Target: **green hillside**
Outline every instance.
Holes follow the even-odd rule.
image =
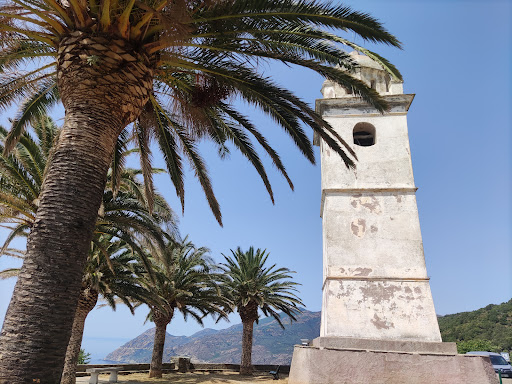
[[[492,304],[472,312],[465,312],[438,317],[439,325],[443,340],[449,342],[457,342],[459,353],[464,353],[470,350],[489,350],[498,352],[512,350],[512,299],[507,302],[497,305]]]

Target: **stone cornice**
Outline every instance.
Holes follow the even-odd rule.
[[[343,112],[350,112],[347,114],[356,115],[361,114],[366,115],[369,113],[380,115],[382,114],[375,108],[359,97],[342,97],[344,98],[317,99],[315,103],[316,112],[323,116],[340,115],[347,115]],[[411,104],[416,94],[398,94],[396,95],[385,95],[381,97],[386,100],[390,107],[390,110],[384,113],[384,115],[399,112],[403,113],[408,111]]]
[[[429,282],[430,278],[428,277],[405,277],[373,276],[369,277],[357,276],[325,276],[322,288],[323,291],[328,281],[359,281],[382,282],[390,282],[388,281],[397,282]]]

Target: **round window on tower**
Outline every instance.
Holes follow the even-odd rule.
[[[376,132],[375,128],[372,124],[363,122],[361,123],[357,123],[354,127],[353,132],[353,136],[354,144],[359,146],[363,146],[365,147],[374,145],[376,141]]]

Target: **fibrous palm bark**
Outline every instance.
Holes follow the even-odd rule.
[[[87,252],[91,241],[114,148],[118,136],[125,126],[135,120],[148,100],[152,83],[152,73],[148,59],[121,40],[110,41],[76,32],[63,40],[59,49],[58,68],[58,80],[61,97],[66,111],[65,122],[44,182],[36,219],[27,242],[27,254],[6,315],[0,340],[0,384],[10,384],[8,377],[17,377],[24,382],[57,383],[61,376],[64,357],[61,351],[66,350],[71,332],[69,325],[73,323]],[[33,353],[34,346],[45,346],[47,353]],[[66,273],[62,273],[55,265],[67,265]],[[98,55],[105,59],[100,62],[93,62]]]
[[[155,326],[155,330],[154,343],[151,362],[150,367],[149,378],[162,378],[162,364],[166,333],[166,328],[172,319],[173,311],[171,310],[167,313],[162,313],[156,309],[152,310],[153,315],[152,315]]]
[[[60,384],[75,384],[76,380],[76,373],[77,363],[82,341],[85,321],[89,313],[95,307],[98,300],[99,292],[89,287],[82,287],[74,320],[70,340],[66,352],[65,363],[61,381]]]
[[[242,344],[242,348],[240,370],[240,374],[245,375],[252,375],[253,372],[252,359],[253,334],[254,322],[258,320],[258,306],[256,302],[250,301],[247,305],[240,308],[239,311],[243,327]]]

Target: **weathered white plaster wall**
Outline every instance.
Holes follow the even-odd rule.
[[[327,281],[323,291],[326,314],[324,327],[320,336],[329,337],[351,337],[373,339],[440,342],[441,339],[436,318],[431,316],[434,310],[430,289],[428,281],[405,281],[389,280],[377,281],[340,279]]]
[[[373,116],[352,115],[347,117],[324,115],[325,120],[329,122],[338,134],[352,147],[358,158],[356,170],[347,169],[338,155],[324,143],[321,144],[322,184],[322,190],[345,188],[415,188],[414,183],[407,127],[406,114],[399,115]],[[376,144],[368,147],[353,145],[353,130],[355,125],[362,122],[374,125],[376,133]]]
[[[324,211],[328,213],[323,216],[323,241],[327,246],[324,253],[324,263],[327,267],[326,274],[331,277],[364,277],[427,278],[420,228],[415,196],[413,192],[403,193],[391,192],[379,193],[369,192],[344,194],[339,192],[326,195]]]

